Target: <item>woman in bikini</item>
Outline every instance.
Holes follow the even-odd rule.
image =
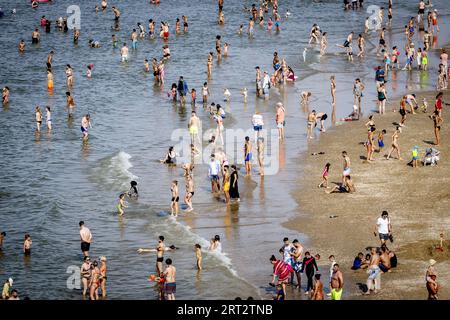
[[[368,162],[374,161],[373,160],[373,154],[375,150],[373,141],[374,137],[375,127],[373,126],[372,125],[368,131],[368,139],[366,143],[367,152],[367,156],[366,158]]]
[[[36,106],[35,112],[36,122],[37,131],[40,132],[42,121],[42,113],[39,106]]]
[[[90,290],[90,299],[93,300],[98,300],[98,289],[100,286],[100,281],[99,279],[100,275],[100,271],[98,267],[98,262],[96,261],[95,260],[91,266],[91,271]]]
[[[177,217],[178,215],[179,208],[178,204],[179,200],[178,186],[178,182],[179,181],[175,180],[173,182],[172,180],[171,191],[171,196],[172,194],[171,203],[171,215]]]
[[[100,275],[99,277],[101,290],[102,292],[102,297],[104,298],[107,296],[106,289],[107,274],[106,257],[102,256],[103,257],[100,257],[101,264],[100,269]]]
[[[398,160],[403,160],[400,155],[399,145],[398,142],[400,130],[400,127],[397,127],[393,135],[392,136],[392,144],[391,149],[388,154],[386,159],[388,160],[394,150],[397,152]]]
[[[81,267],[80,272],[83,285],[83,296],[86,296],[90,281],[91,275],[91,264],[90,259],[88,256],[84,256],[84,261]]]

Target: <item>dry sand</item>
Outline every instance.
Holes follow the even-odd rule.
[[[411,150],[414,145],[419,146],[419,155],[422,160],[426,148],[430,147],[434,140],[433,121],[428,117],[434,110],[435,92],[417,94],[417,101],[421,104],[422,98],[426,96],[429,106],[428,113],[408,114],[406,123],[399,140],[401,155],[405,160],[399,161],[395,157],[385,161],[384,156],[390,149],[392,134],[395,128],[394,123],[400,120],[399,112],[392,112],[393,105],[398,111],[399,101],[387,102],[386,115],[382,116],[375,114],[374,119],[377,130],[386,129],[385,143],[386,147],[382,154],[375,153],[375,161],[370,164],[365,161],[366,149],[362,143],[367,139],[366,120],[348,122],[330,129],[309,145],[308,152],[302,158],[300,164],[303,173],[294,196],[298,200],[299,210],[302,214],[285,224],[287,228],[295,229],[307,235],[310,241],[303,246],[313,253],[321,253],[320,265],[324,284],[328,281],[328,256],[334,254],[344,273],[344,299],[427,299],[424,277],[429,258],[437,260],[438,281],[442,287],[439,293],[440,299],[450,299],[450,216],[449,212],[450,194],[449,161],[450,157],[449,138],[449,124],[450,107],[444,106],[443,115],[444,121],[441,132],[441,160],[438,166],[413,168],[407,165],[411,159]],[[383,210],[388,210],[393,228],[394,243],[388,242],[388,247],[396,253],[398,258],[398,266],[390,273],[382,274],[381,293],[366,298],[361,295],[360,284],[366,284],[367,275],[364,270],[352,271],[350,268],[354,258],[358,252],[366,253],[366,246],[379,246],[379,239],[373,235],[377,219]],[[343,163],[341,153],[343,149],[347,151],[352,163],[352,175],[356,188],[356,194],[340,193],[326,194],[324,188],[318,189],[323,168],[326,162],[331,162],[330,177],[331,185],[341,181]],[[444,231],[445,252],[439,252],[433,248],[439,244],[439,233]],[[444,91],[444,101],[450,102],[450,94]],[[324,151],[324,155],[314,155],[310,153]],[[307,284],[302,279],[302,285]],[[336,214],[336,218],[329,217]]]

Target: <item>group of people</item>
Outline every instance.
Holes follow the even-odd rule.
[[[321,279],[321,273],[315,273],[319,271],[317,263],[320,258],[320,254],[312,255],[309,251],[303,252],[304,248],[297,239],[293,239],[292,244],[286,236],[283,240],[283,246],[278,250],[282,258],[278,259],[273,254],[269,259],[273,267],[273,273],[272,280],[269,284],[276,288],[276,300],[285,300],[287,297],[286,286],[289,285],[301,292],[301,278],[302,274],[306,274],[307,282],[306,289],[303,293],[312,300],[325,300],[324,285]],[[341,300],[343,292],[344,282],[343,275],[337,262],[334,255],[329,256],[330,265],[328,283],[329,291],[328,295],[331,300]],[[294,274],[296,278],[296,284],[294,284]]]

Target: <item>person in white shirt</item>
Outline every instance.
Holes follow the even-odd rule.
[[[209,164],[208,172],[208,176],[211,180],[212,193],[219,192],[220,190],[220,184],[219,173],[221,169],[221,165],[219,161],[215,159],[215,155],[213,153],[211,156],[211,160]]]
[[[84,256],[89,256],[89,253],[90,245],[92,241],[92,235],[90,231],[87,227],[84,226],[84,221],[80,221],[79,224],[80,228],[81,248],[81,252],[82,250]]]
[[[258,112],[257,112],[253,115],[252,119],[252,123],[255,134],[255,143],[257,143],[257,140],[260,135],[264,125],[263,116]]]
[[[374,235],[377,236],[377,232],[378,233],[381,243],[381,245],[385,244],[386,242],[389,238],[392,232],[390,218],[388,217],[388,213],[387,211],[383,211],[380,218],[377,219],[376,229],[375,230]]]
[[[262,85],[263,92],[265,100],[268,100],[269,98],[270,80],[270,78],[266,70],[264,73],[264,75]]]

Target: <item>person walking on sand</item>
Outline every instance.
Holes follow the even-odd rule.
[[[383,211],[381,215],[377,220],[375,229],[374,234],[374,236],[377,236],[377,232],[380,239],[381,245],[385,245],[387,240],[390,238],[392,232],[392,228],[390,219],[387,211]]]
[[[91,231],[85,225],[84,221],[80,221],[79,223],[80,231],[81,246],[81,250],[84,256],[89,256],[90,244],[92,243],[92,239],[93,237]]]
[[[315,258],[311,256],[309,252],[305,252],[305,257],[304,257],[300,273],[303,273],[304,270],[307,277],[307,287],[304,295],[308,295],[310,290],[312,290],[313,286],[313,281],[314,271],[315,269],[318,273],[318,267]]]
[[[344,280],[343,279],[343,275],[339,268],[339,266],[336,262],[333,266],[333,271],[330,283],[331,287],[331,300],[341,300],[342,295],[343,291]]]
[[[398,141],[400,132],[400,127],[397,126],[397,127],[392,136],[392,144],[391,149],[388,154],[386,158],[388,161],[393,151],[396,151],[397,153],[398,160],[403,160],[400,155],[399,145]]]
[[[379,87],[377,88],[378,96],[379,115],[385,114],[385,108],[387,97],[386,91],[385,88],[384,83],[380,83]]]
[[[293,261],[293,267],[297,280],[297,285],[295,286],[300,292],[301,288],[301,272],[300,272],[302,265],[302,261],[303,247],[297,239],[294,239],[292,243],[293,247],[293,250],[290,250],[289,253]],[[293,279],[292,277],[291,282],[293,285]]]

